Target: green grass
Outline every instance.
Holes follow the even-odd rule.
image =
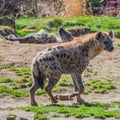
[[[17,114],[11,114],[11,113],[6,116],[18,117],[15,115]]]
[[[18,97],[24,97],[29,96],[29,92],[26,90],[15,90],[11,88],[4,85],[0,85],[0,96],[6,96],[11,95],[13,98]]]
[[[90,77],[90,76],[89,72],[84,72],[84,77]]]
[[[112,84],[111,80],[106,78],[107,79],[101,80],[93,80],[89,82],[85,82],[84,84],[86,89],[84,93],[87,94],[92,93],[90,92],[100,93],[101,94],[106,93],[110,90],[113,90],[117,88]]]
[[[119,42],[115,44],[115,46],[120,47],[120,42]]]
[[[29,68],[25,67],[14,67],[13,65],[7,64],[0,64],[0,68],[3,69],[7,69],[9,73],[9,71],[14,73],[17,78],[15,79],[8,77],[4,77],[0,78],[0,83],[5,83],[8,85],[4,86],[5,85],[0,86],[0,95],[9,96],[9,95],[15,98],[15,97],[28,96],[29,94],[29,90],[32,85],[32,80],[33,82],[31,75],[31,70]],[[96,93],[100,93],[101,94],[109,92],[111,90],[116,89],[116,88],[112,83],[111,79],[106,78],[102,80],[92,80],[84,83],[85,87],[85,94],[88,94],[92,92]],[[73,86],[72,79],[70,75],[62,75],[62,76],[57,85],[53,88],[53,92],[62,93],[66,91],[68,87],[72,87]],[[46,95],[46,94],[45,90],[42,90],[40,89],[36,91],[37,96],[38,95]],[[92,75],[88,72],[84,72],[84,77],[89,77]],[[98,71],[97,70],[93,70],[93,73],[92,73],[95,77],[98,73]]]
[[[8,69],[8,68],[12,67],[12,65],[8,63],[4,64],[0,64],[0,68],[4,69]]]
[[[32,73],[31,72],[29,68],[20,68],[10,67],[10,69],[9,67],[10,71],[14,71],[17,77],[18,76],[28,76]]]
[[[53,118],[57,118],[61,117],[60,114],[56,113],[55,112],[52,116]]]
[[[120,35],[120,25],[119,18],[115,17],[108,17],[104,16],[100,17],[84,16],[75,17],[71,18],[67,18],[59,16],[54,16],[56,17],[50,17],[46,18],[44,17],[34,18],[26,17],[22,17],[18,19],[16,19],[17,33],[23,36],[24,36],[30,33],[30,31],[21,31],[21,29],[27,26],[34,26],[38,28],[34,30],[36,31],[35,32],[39,31],[41,29],[45,29],[49,31],[50,32],[57,33],[59,32],[57,32],[59,27],[62,26],[66,29],[71,28],[90,28],[93,32],[96,31],[102,30],[109,31],[111,29],[113,29],[116,35]]]
[[[30,88],[32,84],[31,70],[29,68],[25,67],[14,67],[13,65],[7,64],[0,64],[0,67],[3,69],[8,69],[8,71],[13,72],[17,78],[18,79],[11,79],[10,77],[6,77],[0,78],[0,83],[10,83],[6,86],[0,86],[0,95],[4,95],[15,97],[27,96],[29,95],[29,91],[28,88]],[[83,93],[88,94],[92,92],[101,94],[106,93],[110,90],[116,89],[117,88],[113,85],[111,80],[106,78],[107,79],[101,80],[94,80],[87,82],[84,83],[85,87],[85,92]],[[70,75],[62,75],[61,79],[60,80],[57,85],[53,88],[53,92],[59,92],[61,93],[67,91],[67,87],[72,87],[73,85],[72,81],[71,83],[71,79]],[[45,90],[38,89],[36,93],[38,95],[46,95]],[[90,77],[91,74],[89,72],[85,72],[84,75],[84,77]],[[92,74],[95,76],[99,73],[98,72],[97,70],[94,70]]]
[[[35,114],[34,119],[37,120],[48,120],[48,119],[47,115],[40,114],[39,116],[39,114]]]
[[[14,99],[15,97],[28,96],[29,94],[29,90],[32,84],[32,80],[33,82],[31,75],[31,70],[29,68],[25,67],[15,67],[14,65],[8,64],[0,64],[0,68],[3,69],[7,69],[9,73],[10,72],[14,73],[14,76],[16,76],[16,79],[15,79],[8,77],[4,77],[0,78],[0,83],[9,83],[5,86],[6,85],[1,85],[0,88],[0,96],[12,96]],[[66,86],[70,86],[71,84],[69,80],[70,80],[70,77],[67,75],[63,75],[61,78],[61,79],[57,86],[54,87],[53,92],[62,92],[66,91]],[[36,94],[39,95],[46,95],[46,94],[45,90],[42,90],[40,89],[36,91]]]
[[[58,86],[71,86],[72,84],[70,80],[71,80],[71,79],[70,75],[62,75],[62,76],[58,83]]]
[[[4,78],[0,78],[0,83],[9,83],[14,81],[10,78],[6,77]]]
[[[99,118],[104,119],[109,117],[113,117],[117,119],[120,119],[120,102],[118,101],[119,102],[103,103],[95,102],[87,103],[81,104],[83,105],[74,104],[70,106],[68,105],[60,105],[54,104],[43,106],[35,107],[31,106],[23,107],[18,108],[20,109],[30,112],[28,111],[33,111],[35,114],[35,118],[39,119],[39,117],[44,116],[43,119],[45,116],[45,119],[49,119],[50,117],[54,117],[55,115],[55,118],[57,113],[57,117],[61,116],[65,117],[69,117],[72,116],[76,118],[83,118],[88,117]],[[53,113],[53,116],[50,116],[49,113]]]
[[[98,75],[98,71],[97,70],[93,70],[93,72],[94,76]]]

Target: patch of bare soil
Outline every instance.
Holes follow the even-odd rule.
[[[92,60],[91,60],[90,64],[87,69],[87,70],[93,72],[91,71],[97,70],[98,72],[99,73],[95,76],[91,76],[87,78],[83,78],[83,81],[87,81],[95,79],[110,78],[111,78],[113,83],[117,88],[117,89],[111,91],[105,94],[101,94],[91,93],[87,95],[82,95],[83,99],[85,99],[85,101],[94,101],[105,102],[116,101],[120,101],[120,47],[115,47],[115,50],[112,52],[103,52],[98,56]],[[7,41],[0,39],[0,62],[1,64],[6,63],[15,64],[13,65],[20,66],[26,66],[30,67],[33,57],[41,50],[47,47],[52,46],[57,44],[59,43],[49,44],[21,44],[18,42],[13,42]],[[19,98],[13,99],[9,97],[0,97],[0,120],[4,120],[7,114],[8,115],[9,113],[13,113],[17,115],[18,116],[23,116],[29,120],[33,120],[34,114],[30,112],[27,113],[23,111],[18,110],[14,110],[12,111],[4,109],[4,108],[11,107],[16,108],[14,107],[26,106],[30,105],[28,97],[24,98]],[[48,97],[42,96],[36,96],[36,101],[38,101],[39,105],[43,105],[50,104],[50,101]],[[60,104],[72,105],[74,103],[76,103],[76,99],[75,98],[71,101],[59,101],[59,105]],[[69,87],[65,94],[69,93],[68,94],[74,90],[70,88]],[[115,38],[116,42],[119,42],[120,40]],[[112,119],[110,120],[114,120],[116,119]],[[5,73],[8,74],[10,73]]]

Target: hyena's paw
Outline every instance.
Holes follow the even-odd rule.
[[[39,105],[35,102],[30,104],[32,105],[30,106],[37,106]]]
[[[85,100],[81,98],[76,100],[78,101],[77,102],[80,104],[86,103],[85,102]]]
[[[57,103],[58,102],[56,98],[52,98],[54,99],[51,99],[52,104],[53,103]]]

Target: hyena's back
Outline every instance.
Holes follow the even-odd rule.
[[[70,45],[71,46],[67,45],[69,43],[67,43],[63,46],[62,44],[57,47],[51,48],[49,48],[45,50],[40,52],[35,58],[33,62],[34,65],[37,61],[37,64],[38,68],[43,72],[41,73],[45,73],[43,74],[48,77],[52,75],[52,74],[56,74],[69,73],[73,71],[77,66],[77,62],[79,62],[79,66],[81,64],[82,66],[84,59],[88,57],[88,53],[85,57],[84,52],[88,52],[86,51],[82,51],[83,45],[82,47],[79,43],[79,50],[78,47],[77,43],[75,48],[75,45],[74,47]],[[81,54],[81,57],[78,56]],[[81,52],[80,50],[81,48]]]

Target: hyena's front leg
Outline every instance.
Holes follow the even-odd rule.
[[[56,85],[60,78],[60,75],[55,74],[55,76],[50,75],[52,76],[49,78],[47,79],[49,79],[47,87],[46,86],[45,90],[50,98],[51,102],[53,103],[57,103],[57,99],[53,96],[52,91],[53,87]]]
[[[82,81],[81,74],[77,72],[73,73],[71,73],[71,78],[72,76],[74,86],[75,92],[70,95],[71,98],[75,96],[77,96],[77,100],[79,103],[83,102],[83,100],[80,95],[84,92],[84,87]]]

